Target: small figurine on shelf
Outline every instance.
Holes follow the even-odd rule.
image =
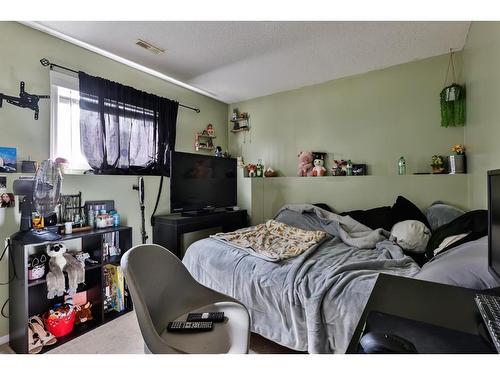
[[[326,168],[324,166],[324,161],[321,159],[315,159],[314,162],[314,167],[312,171],[312,176],[324,176],[326,172]]]
[[[223,157],[223,152],[221,147],[220,146],[216,146],[215,149],[215,156],[218,157]]]
[[[347,162],[344,160],[333,160],[331,171],[332,175],[335,176],[345,176],[347,173]]]
[[[233,121],[238,120],[239,116],[240,116],[238,112],[238,109],[236,108],[234,108],[232,114],[232,119]]]
[[[198,135],[197,137],[196,135],[195,142],[194,146],[196,151],[200,150],[199,149],[199,145],[200,146]]]
[[[253,164],[249,164],[246,166],[248,173],[248,177],[256,177],[257,169],[257,165]]]
[[[298,176],[302,177],[307,176],[311,176],[312,171],[313,167],[313,159],[314,161],[313,154],[309,151],[302,151],[298,156],[299,159],[298,164],[298,173],[297,171]]]
[[[444,159],[441,155],[433,155],[431,165],[433,174],[441,174],[446,173],[446,171]]]
[[[213,126],[212,124],[208,124],[206,130],[207,135],[213,137],[215,135],[215,131]]]
[[[248,119],[248,113],[246,112],[242,112],[241,114],[240,112],[239,119],[242,120]]]
[[[266,177],[277,177],[278,173],[271,168],[269,167],[265,170],[264,175]]]

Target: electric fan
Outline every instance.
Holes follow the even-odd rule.
[[[59,234],[45,229],[41,230],[36,230],[32,228],[32,213],[36,211],[43,217],[50,213],[54,212],[59,200],[62,178],[59,165],[50,160],[45,160],[41,164],[36,173],[34,178],[20,178],[14,181],[13,187],[13,191],[15,195],[21,196],[19,206],[20,204],[21,216],[20,231],[11,236],[12,240],[19,241],[25,243],[39,243],[49,241],[58,241],[61,237]]]

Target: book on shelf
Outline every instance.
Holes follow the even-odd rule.
[[[126,292],[124,279],[122,270],[120,266],[111,264],[107,264],[109,265],[105,265],[105,311],[108,312],[114,310],[118,312],[123,312],[126,308]]]

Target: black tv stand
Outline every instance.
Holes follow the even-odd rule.
[[[247,210],[228,211],[223,208],[209,211],[200,215],[187,216],[184,214],[176,214],[155,216],[153,231],[153,243],[158,244],[163,246],[175,254],[178,258],[182,259],[181,239],[183,234],[202,230],[215,227],[222,227],[223,232],[233,231],[247,226]]]
[[[193,217],[209,215],[214,214],[218,212],[221,212],[214,209],[205,209],[201,210],[191,211],[186,211],[181,213],[181,216],[186,217]]]

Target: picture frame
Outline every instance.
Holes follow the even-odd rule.
[[[15,207],[15,196],[11,193],[0,193],[0,208],[10,208]]]
[[[0,173],[17,173],[17,149],[13,147],[0,147]]]
[[[352,170],[353,176],[362,176],[367,175],[367,168],[366,164],[353,164],[353,168]]]
[[[0,193],[5,191],[7,187],[7,176],[0,176]]]

